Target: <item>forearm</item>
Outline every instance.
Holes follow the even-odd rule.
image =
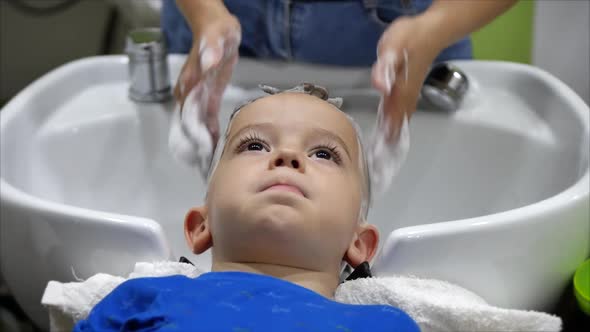
[[[187,21],[193,32],[197,32],[201,29],[202,25],[208,18],[217,17],[223,15],[228,15],[229,13],[222,0],[176,0],[177,5],[180,10]]]
[[[436,0],[429,9],[417,18],[429,26],[434,35],[432,40],[437,42],[439,48],[443,49],[464,37],[486,25],[513,6],[517,0],[494,0],[484,1],[480,0],[476,1],[472,0]]]

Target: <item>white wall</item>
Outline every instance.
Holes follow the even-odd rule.
[[[534,23],[532,59],[532,64],[544,69],[556,76],[579,94],[586,103],[590,105],[590,73],[589,69],[590,55],[590,0],[537,0],[536,3]]]

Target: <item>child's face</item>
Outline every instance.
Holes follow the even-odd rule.
[[[210,182],[204,225],[209,228],[214,248],[212,258],[226,261],[277,264],[317,270],[337,269],[359,232],[359,218],[362,179],[359,162],[359,147],[355,130],[344,114],[333,106],[319,98],[300,93],[282,93],[260,99],[244,107],[233,119],[222,156]]]

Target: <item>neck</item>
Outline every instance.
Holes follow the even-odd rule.
[[[212,271],[218,272],[229,271],[238,271],[262,274],[271,276],[285,280],[309,289],[325,297],[330,298],[334,298],[334,293],[339,283],[339,279],[337,273],[332,273],[325,271],[315,271],[299,268],[273,264],[242,262],[216,262],[214,261],[212,265]]]

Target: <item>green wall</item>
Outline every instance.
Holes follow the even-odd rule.
[[[501,60],[525,63],[530,64],[531,62],[533,23],[535,0],[521,0],[509,10],[497,18],[487,26],[472,34],[473,50],[474,58],[484,60]],[[492,0],[472,0],[475,1],[494,1]]]

